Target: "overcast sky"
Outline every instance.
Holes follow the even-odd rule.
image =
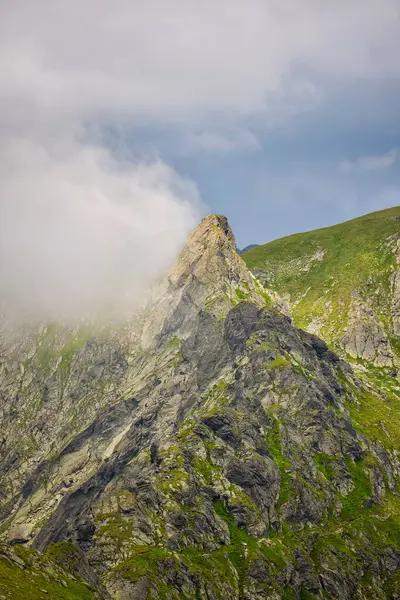
[[[400,203],[400,0],[115,0],[12,0],[0,0],[0,193],[2,257],[9,256],[6,278],[16,271],[46,287],[60,264],[75,286],[89,280],[91,288],[103,285],[100,261],[113,273],[127,252],[142,256],[129,265],[139,279],[164,267],[202,214],[219,211],[228,215],[240,246],[329,224]],[[78,265],[82,275],[76,280]]]

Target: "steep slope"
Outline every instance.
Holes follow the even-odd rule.
[[[400,206],[367,215],[335,226],[290,236],[261,246],[244,253],[243,257],[249,267],[266,286],[289,298],[292,312],[296,325],[316,334],[346,352],[349,357],[358,358],[379,367],[397,367],[400,363]]]
[[[112,451],[113,435],[118,437],[128,425],[127,418],[137,403],[132,396],[139,390],[156,382],[158,371],[166,370],[164,377],[169,377],[171,357],[175,356],[179,340],[171,337],[171,330],[182,339],[188,336],[199,311],[204,307],[219,320],[233,306],[245,298],[262,305],[272,302],[264,289],[245,267],[244,263],[232,251],[233,237],[224,218],[213,217],[206,220],[190,237],[169,276],[153,293],[155,298],[140,315],[135,315],[131,322],[115,328],[90,325],[74,328],[67,328],[55,323],[47,324],[38,330],[4,331],[1,346],[0,428],[2,472],[0,495],[0,516],[11,513],[21,501],[19,494],[30,497],[31,488],[54,461],[58,454],[73,445],[77,431],[82,431],[86,437],[96,439],[96,454],[89,460],[79,458],[71,465],[68,458],[60,471],[60,481],[70,472],[79,471],[82,460],[90,471],[93,460],[99,460]],[[104,419],[107,436],[101,429],[93,430],[94,423],[99,414]],[[52,501],[60,498],[70,485],[67,477],[61,492]],[[37,499],[39,506],[45,506],[41,493]]]
[[[73,576],[86,579],[102,598],[122,599],[165,599],[360,598],[396,598],[400,560],[399,489],[399,436],[393,425],[393,408],[388,399],[356,378],[350,368],[317,337],[295,328],[236,254],[234,237],[224,216],[208,216],[191,235],[168,278],[154,291],[154,301],[129,324],[114,331],[90,329],[69,330],[53,325],[11,340],[5,334],[2,345],[1,484],[3,538],[37,549],[52,561],[64,560]],[[365,426],[363,408],[372,404],[381,414],[380,424],[371,430]],[[0,588],[11,600],[20,598],[11,586]],[[65,561],[75,553],[80,560]]]

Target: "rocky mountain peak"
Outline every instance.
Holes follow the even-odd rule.
[[[212,281],[221,281],[231,266],[236,271],[240,269],[248,271],[243,262],[237,260],[235,239],[226,216],[213,214],[204,218],[189,236],[186,244],[179,256],[169,278],[171,282],[177,283],[185,281],[188,276],[191,281],[194,277],[207,285]]]
[[[267,292],[246,266],[241,257],[237,254],[235,238],[227,219],[224,215],[213,214],[205,217],[189,236],[186,244],[177,259],[168,276],[153,292],[153,302],[149,307],[141,338],[142,344],[146,347],[170,334],[185,336],[189,333],[198,314],[200,308],[219,319],[223,318],[232,307],[244,300],[248,300],[260,306],[271,305],[272,301]]]
[[[202,219],[199,225],[193,230],[188,239],[187,246],[190,246],[193,240],[199,240],[201,239],[206,246],[212,246],[218,236],[215,235],[217,232],[224,235],[229,244],[231,249],[235,250],[236,246],[235,238],[226,216],[221,214],[210,214]]]
[[[397,405],[389,396],[357,379],[348,363],[343,361],[319,338],[293,326],[235,251],[235,239],[224,215],[210,215],[192,232],[168,276],[160,283],[140,318],[141,334],[133,338],[128,325],[120,330],[82,328],[70,332],[58,324],[49,324],[29,340],[29,350],[0,344],[0,594],[13,600],[31,596],[20,592],[22,567],[31,587],[63,600],[74,598],[113,600],[302,600],[397,599],[400,566],[398,481],[400,476]],[[85,581],[88,593],[72,595],[69,590]],[[47,577],[36,578],[41,568]]]

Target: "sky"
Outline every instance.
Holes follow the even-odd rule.
[[[261,243],[295,232],[324,226],[400,203],[400,0],[146,0],[34,0],[0,0],[0,271],[8,302],[51,307],[63,305],[66,311],[88,306],[100,295],[104,304],[140,293],[146,279],[157,276],[175,256],[187,234],[204,214],[217,211],[227,215],[240,246]]]

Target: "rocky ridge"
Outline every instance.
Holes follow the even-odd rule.
[[[264,598],[398,598],[400,558],[399,537],[399,437],[392,417],[397,409],[392,400],[354,375],[353,370],[318,338],[294,327],[289,317],[281,313],[278,297],[272,298],[236,253],[234,236],[224,216],[210,215],[192,233],[168,278],[156,289],[154,301],[139,318],[116,330],[85,328],[70,330],[54,324],[2,343],[0,436],[2,473],[0,484],[3,541],[53,562],[55,571],[66,556],[79,556],[79,560],[67,561],[68,575],[91,586],[90,594],[120,600],[165,598],[258,600]],[[0,580],[0,592],[19,599],[10,583],[5,586]]]

